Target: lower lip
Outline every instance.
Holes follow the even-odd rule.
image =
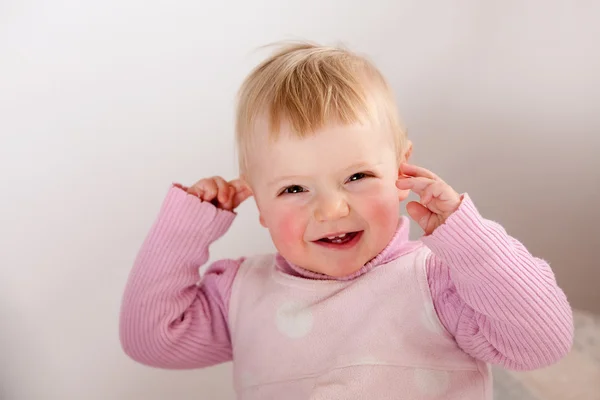
[[[359,231],[350,241],[340,244],[329,243],[329,242],[318,241],[312,242],[318,245],[329,249],[338,250],[346,250],[355,246],[358,242],[362,236],[364,231]]]

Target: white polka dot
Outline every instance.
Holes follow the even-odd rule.
[[[424,326],[430,331],[434,333],[439,334],[443,333],[442,327],[438,321],[436,313],[434,307],[430,304],[426,304],[421,314],[421,321]]]
[[[450,377],[447,371],[422,369],[415,369],[414,373],[415,385],[422,394],[426,396],[438,396],[443,394],[448,390]]]
[[[299,303],[292,301],[287,301],[278,308],[276,315],[276,324],[280,332],[291,338],[300,338],[309,333],[313,325],[313,316],[311,310],[307,307]]]

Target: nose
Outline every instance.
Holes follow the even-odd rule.
[[[349,214],[349,206],[344,197],[338,194],[329,193],[318,197],[314,213],[315,219],[321,222],[335,220],[345,217]]]

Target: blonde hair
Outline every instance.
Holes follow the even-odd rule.
[[[366,58],[343,48],[322,46],[317,44],[303,42],[280,45],[279,50],[257,66],[247,77],[239,89],[235,128],[240,170],[243,174],[248,166],[248,149],[255,131],[255,125],[257,117],[267,117],[270,139],[277,139],[283,121],[289,124],[293,133],[299,137],[305,137],[330,124],[374,123],[390,130],[399,156],[405,146],[406,133],[400,122],[392,90],[378,69]]]

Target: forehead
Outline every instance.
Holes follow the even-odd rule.
[[[303,176],[321,173],[339,171],[359,163],[370,164],[378,164],[390,158],[395,158],[395,150],[391,135],[380,128],[369,125],[357,124],[353,125],[340,125],[330,126],[304,138],[300,138],[291,132],[288,127],[283,126],[279,136],[276,140],[269,140],[267,134],[259,135],[249,156],[249,173],[253,176],[252,180],[271,181],[279,176],[296,175]]]

